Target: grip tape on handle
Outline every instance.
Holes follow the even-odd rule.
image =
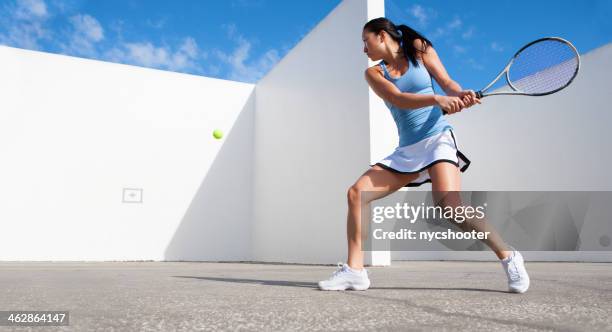
[[[475,91],[476,97],[477,99],[481,99],[483,96],[482,92],[481,91],[477,91],[476,93]],[[443,110],[443,115],[447,115],[449,113]]]

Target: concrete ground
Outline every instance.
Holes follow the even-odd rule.
[[[344,330],[392,331],[399,330],[539,330],[612,331],[612,263],[570,263],[526,262],[531,278],[531,289],[525,294],[506,293],[506,276],[498,262],[394,262],[393,266],[369,268],[372,287],[368,291],[324,292],[316,289],[316,281],[330,276],[336,266],[319,266],[241,263],[148,262],[65,263],[0,263],[0,310],[66,310],[70,312],[70,327],[0,327],[0,331],[99,330],[108,331],[289,330],[323,331]]]

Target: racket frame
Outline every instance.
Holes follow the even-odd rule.
[[[516,95],[539,96],[548,95],[559,91],[570,85],[577,75],[580,68],[580,56],[575,46],[565,39],[558,37],[545,37],[532,41],[524,46],[515,53],[502,71],[484,88],[476,92],[476,97],[480,99],[487,96],[498,95]],[[510,67],[518,55],[525,49],[534,44],[545,40],[556,40],[566,44],[573,50],[576,55],[577,64],[576,69],[571,79],[564,85],[554,90],[542,93],[528,93],[522,92],[515,87],[509,79],[508,75]],[[490,88],[504,73],[506,82],[513,91],[505,91],[486,93],[486,90]]]

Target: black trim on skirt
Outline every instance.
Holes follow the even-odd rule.
[[[440,159],[434,161],[421,169],[416,171],[405,172],[397,170],[384,164],[378,163],[369,166],[377,165],[381,167],[392,172],[402,174],[412,174],[419,173],[428,168],[440,162],[448,162],[458,167],[460,167],[458,163],[452,160],[444,159]],[[466,164],[459,170],[464,173],[472,162],[458,149],[454,135],[451,129],[449,129],[457,152],[458,161],[461,158]],[[403,187],[417,187],[426,183],[431,183],[431,178],[422,182],[411,182]]]

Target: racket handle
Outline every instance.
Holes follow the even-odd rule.
[[[479,99],[483,98],[483,96],[482,91],[476,91],[475,94],[476,94],[476,98]],[[443,115],[447,115],[449,113],[443,110]]]

